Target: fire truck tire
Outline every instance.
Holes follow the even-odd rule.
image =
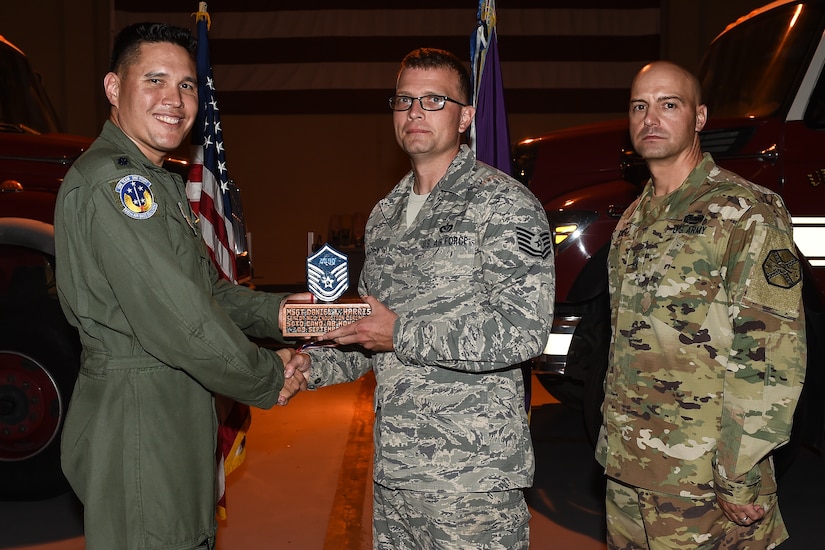
[[[545,390],[563,405],[576,410],[581,410],[582,406],[583,392],[583,386],[582,382],[571,378],[545,374],[537,374],[536,377]]]
[[[806,277],[803,283],[803,300],[805,308],[806,328],[807,366],[804,385],[795,412],[791,436],[789,442],[775,451],[773,457],[776,474],[781,477],[791,468],[802,447],[807,446],[822,453],[825,436],[825,405],[821,397],[825,392],[825,314],[822,310],[816,295],[816,289],[809,274],[805,272]]]
[[[593,310],[582,322],[577,330],[577,334],[581,333],[584,343],[577,346],[577,354],[584,357],[587,365],[583,387],[582,400],[582,411],[586,433],[591,444],[595,446],[602,423],[601,407],[604,397],[604,379],[607,371],[611,336],[609,302],[606,292],[597,297],[594,304]],[[587,349],[586,356],[582,350]]]
[[[595,448],[600,430],[602,425],[602,416],[601,409],[604,398],[604,388],[603,383],[607,368],[608,363],[607,358],[607,353],[605,353],[604,360],[589,372],[589,376],[584,386],[584,392],[582,400],[582,412],[586,434],[591,445]]]
[[[60,437],[69,400],[79,369],[80,346],[76,331],[67,323],[56,299],[45,296],[24,304],[0,304],[0,494],[6,500],[34,500],[48,498],[65,492],[70,489],[60,467]]]
[[[603,398],[603,382],[606,371],[610,341],[610,320],[608,296],[605,291],[591,301],[586,315],[583,315],[573,337],[567,359],[567,371],[565,376],[539,375],[539,381],[551,395],[564,405],[581,411],[585,429],[590,444],[595,444],[601,424],[601,406]]]

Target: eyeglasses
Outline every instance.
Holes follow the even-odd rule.
[[[438,111],[443,109],[447,102],[451,102],[463,106],[467,105],[444,95],[427,95],[419,97],[413,97],[402,95],[395,95],[389,98],[389,105],[392,111],[406,111],[411,109],[415,100],[418,100],[422,109],[426,111]]]

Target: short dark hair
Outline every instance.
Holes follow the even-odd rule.
[[[411,52],[405,56],[401,63],[399,74],[406,69],[448,69],[453,71],[458,75],[460,90],[464,97],[461,99],[468,104],[472,101],[472,89],[469,71],[462,61],[454,54],[445,50],[433,48],[420,48]]]
[[[161,23],[143,22],[133,24],[123,28],[116,37],[114,42],[110,64],[109,71],[116,73],[134,63],[137,59],[141,43],[161,43],[166,42],[179,45],[188,51],[194,61],[197,48],[197,40],[188,29]]]

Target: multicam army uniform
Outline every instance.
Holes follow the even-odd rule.
[[[411,172],[373,209],[366,227],[366,257],[358,292],[374,296],[400,316],[394,328],[394,352],[370,354],[323,349],[312,351],[311,386],[319,386],[357,379],[372,368],[377,377],[374,482],[389,488],[432,492],[459,493],[509,490],[530,486],[535,464],[524,406],[524,387],[521,369],[510,367],[540,354],[548,336],[554,288],[554,269],[548,223],[541,205],[523,185],[476,160],[469,148],[463,146],[446,173],[430,195],[411,227],[407,228],[405,218],[407,199],[414,181]]]
[[[788,441],[794,409],[802,386],[806,366],[805,329],[801,299],[801,266],[796,256],[789,217],[779,196],[718,167],[707,153],[680,188],[664,197],[653,197],[651,182],[622,218],[615,230],[609,260],[609,278],[614,332],[610,363],[605,382],[604,421],[596,456],[610,478],[624,485],[695,499],[715,499],[716,493],[734,504],[748,504],[759,496],[776,494],[776,483],[769,452]],[[778,542],[787,536],[777,512],[774,525],[755,523],[750,536]],[[707,533],[692,533],[684,546],[696,548],[699,542],[715,548]]]
[[[68,319],[79,330],[83,351],[80,373],[72,397],[62,438],[62,468],[84,506],[87,549],[145,549],[188,550],[206,541],[213,548],[215,535],[216,471],[215,455],[217,424],[212,389],[249,405],[272,407],[283,384],[283,364],[275,353],[251,344],[239,327],[252,336],[278,336],[277,315],[282,295],[267,294],[219,280],[189,206],[180,177],[153,165],[114,124],[107,120],[99,138],[70,169],[58,195],[55,222],[58,296]]]

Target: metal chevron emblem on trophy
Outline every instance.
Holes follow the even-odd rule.
[[[281,309],[279,323],[284,337],[316,337],[358,320],[368,315],[371,311],[369,305],[359,300],[344,300],[337,302],[349,287],[349,266],[347,256],[327,244],[307,258],[306,264],[308,289],[313,296],[311,301],[288,300]]]
[[[319,300],[323,302],[333,302],[342,296],[349,286],[348,259],[346,255],[332,248],[329,244],[325,244],[321,249],[307,258],[307,278],[309,291]]]

